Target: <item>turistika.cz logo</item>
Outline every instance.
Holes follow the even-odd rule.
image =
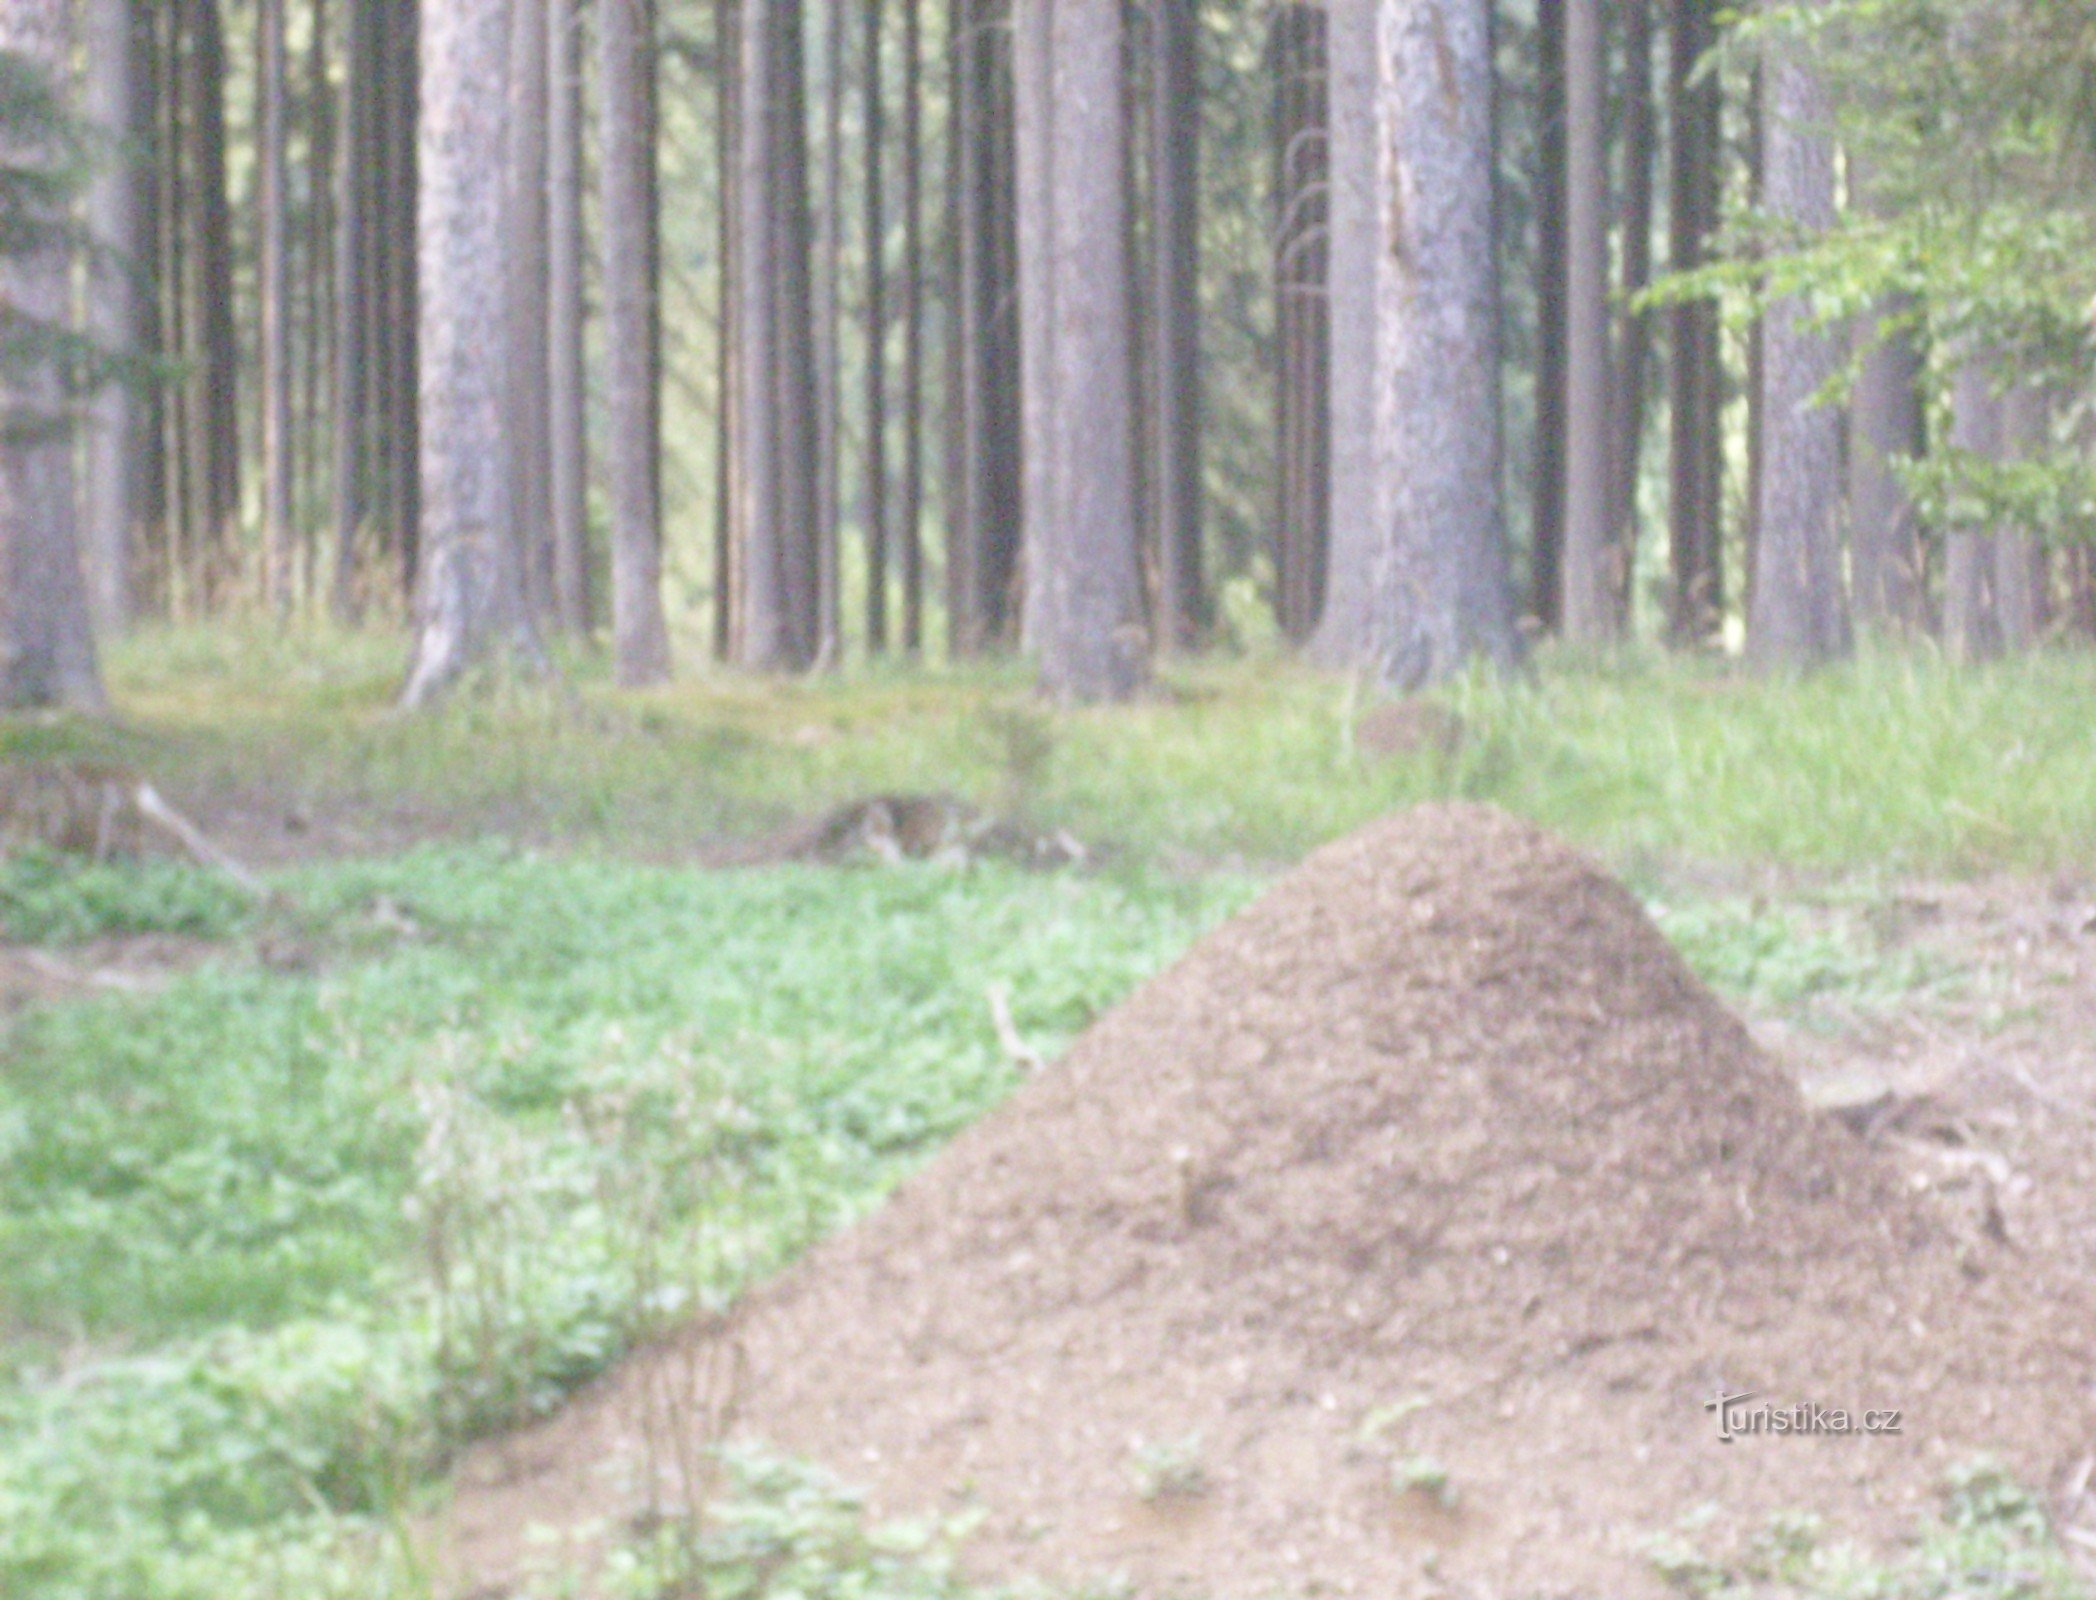
[[[1721,1390],[1702,1407],[1717,1417],[1720,1442],[1728,1445],[1743,1437],[1770,1435],[1898,1435],[1904,1431],[1901,1409],[1851,1410],[1806,1403],[1785,1407],[1774,1406],[1753,1392],[1733,1393]]]

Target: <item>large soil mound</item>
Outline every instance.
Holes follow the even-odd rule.
[[[984,1565],[1052,1577],[1127,1573],[1145,1593],[1632,1594],[1653,1583],[1641,1544],[1689,1508],[1714,1501],[1732,1527],[1801,1506],[1866,1537],[1909,1528],[1946,1467],[1984,1448],[2049,1487],[2096,1445],[2096,1323],[2083,1290],[1926,1208],[1878,1155],[1840,1125],[1813,1115],[1615,883],[1546,834],[1489,809],[1436,806],[1398,817],[1330,847],[1088,1032],[1067,1057],[942,1155],[871,1220],[821,1248],[752,1310],[748,1428],[871,1483],[887,1510],[982,1506]],[[1705,1402],[1723,1386],[1780,1404],[1901,1411],[1899,1435],[1721,1438]]]

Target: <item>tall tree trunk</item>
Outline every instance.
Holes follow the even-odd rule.
[[[93,0],[84,10],[86,119],[108,137],[112,148],[97,172],[86,203],[93,253],[88,267],[92,291],[87,298],[87,333],[100,349],[136,355],[143,343],[140,308],[147,264],[142,258],[140,138],[146,131],[139,116],[142,86],[134,44],[133,0]],[[139,425],[142,408],[131,380],[107,383],[95,394],[88,416],[82,550],[94,622],[105,634],[123,631],[132,616],[132,568],[142,507],[141,460],[148,443]]]
[[[630,687],[666,680],[672,666],[662,599],[660,222],[657,158],[657,26],[654,0],[599,0],[605,140],[604,146],[605,334],[609,358],[607,381],[607,453],[611,513],[614,658],[618,682]]]
[[[1855,616],[1860,626],[1897,635],[1919,634],[1926,624],[1925,556],[1918,511],[1899,476],[1898,466],[1918,460],[1926,449],[1925,364],[1916,328],[1919,306],[1910,299],[1890,302],[1857,331],[1863,351],[1853,396],[1848,459],[1848,501]]]
[[[1761,666],[1806,670],[1846,653],[1850,643],[1840,544],[1842,449],[1840,416],[1815,398],[1837,374],[1842,357],[1830,337],[1809,325],[1809,310],[1793,297],[1771,305],[1763,323],[1761,440],[1755,561],[1748,622],[1748,653]],[[1763,205],[1777,223],[1807,236],[1827,230],[1835,222],[1835,174],[1829,98],[1798,45],[1778,45],[1761,64]]]
[[[422,96],[420,245],[421,281],[421,567],[416,606],[415,653],[402,699],[409,708],[428,703],[473,662],[500,646],[531,667],[542,659],[526,597],[510,464],[503,446],[510,358],[508,282],[488,265],[503,260],[508,242],[507,123],[515,104],[509,88],[509,0],[449,0],[424,12],[420,36]]]
[[[1320,660],[1338,664],[1363,659],[1370,647],[1374,566],[1387,535],[1388,505],[1379,500],[1376,415],[1377,327],[1377,262],[1382,229],[1379,209],[1378,0],[1332,0],[1326,17],[1328,192],[1326,301],[1328,330],[1329,488],[1327,493],[1329,537],[1323,614],[1315,652]]]
[[[823,202],[816,216],[818,429],[820,458],[818,558],[822,639],[819,654],[823,662],[835,665],[842,656],[841,555],[842,487],[842,293],[845,190],[844,167],[844,115],[848,69],[847,0],[825,0],[823,70]]]
[[[742,314],[745,274],[741,244],[744,207],[741,185],[741,154],[743,138],[741,0],[713,0],[716,150],[721,199],[717,240],[719,256],[716,375],[718,406],[715,427],[715,506],[713,550],[713,653],[723,663],[737,658],[743,621],[742,512],[747,466],[740,445],[745,436],[741,358],[743,335]]]
[[[1137,562],[1128,258],[1127,126],[1123,82],[1122,0],[1018,0],[1021,91],[1020,183],[1031,244],[1041,246],[1048,292],[1027,304],[1030,349],[1041,348],[1046,365],[1027,367],[1029,444],[1044,443],[1049,458],[1039,466],[1044,495],[1029,494],[1027,521],[1030,641],[1038,655],[1044,692],[1065,702],[1126,698],[1148,673]]]
[[[1562,628],[1569,643],[1584,647],[1602,646],[1621,637],[1617,601],[1619,552],[1614,541],[1612,502],[1608,183],[1607,178],[1607,42],[1602,0],[1566,0],[1567,288],[1565,526],[1562,580]]]
[[[373,183],[379,155],[381,17],[375,6],[351,1],[347,18],[347,71],[342,97],[341,136],[336,173],[335,334],[333,356],[333,526],[336,551],[331,606],[338,621],[353,622],[363,607],[357,556],[368,513],[367,410],[369,356],[366,335],[372,321],[370,273]]]
[[[239,345],[232,297],[223,287],[234,281],[235,263],[228,170],[229,150],[226,109],[228,71],[221,0],[196,0],[193,52],[196,92],[192,127],[198,187],[194,316],[203,336],[205,391],[198,438],[205,483],[209,544],[204,590],[212,605],[221,601],[240,570],[241,443],[238,389]]]
[[[1717,304],[1706,298],[1683,302],[1671,312],[1670,602],[1669,637],[1678,647],[1698,644],[1716,636],[1724,605],[1722,546],[1722,354]],[[1674,0],[1670,59],[1671,177],[1669,263],[1674,272],[1694,271],[1707,264],[1720,206],[1722,147],[1722,81],[1716,69],[1698,74],[1715,42],[1714,0]]]
[[[1151,304],[1149,318],[1152,378],[1148,395],[1153,409],[1152,520],[1158,548],[1158,643],[1168,650],[1192,649],[1206,619],[1202,564],[1202,384],[1199,315],[1199,185],[1201,113],[1197,0],[1150,0]]]
[[[1617,319],[1611,399],[1609,505],[1610,542],[1614,558],[1615,632],[1626,636],[1633,616],[1633,583],[1639,527],[1637,493],[1641,472],[1651,354],[1651,327],[1648,314],[1634,304],[1652,281],[1654,188],[1657,141],[1653,95],[1652,0],[1628,0],[1623,10],[1625,67],[1622,153],[1624,174],[1620,208],[1621,305]]]
[[[418,584],[420,556],[419,396],[418,226],[420,183],[418,168],[419,22],[422,0],[393,0],[393,13],[384,26],[386,127],[383,300],[379,307],[385,337],[372,340],[384,351],[385,403],[380,412],[386,480],[385,502],[393,547],[404,592],[412,593]]]
[[[1568,323],[1567,141],[1567,0],[1537,0],[1537,165],[1535,207],[1535,289],[1537,319],[1528,606],[1538,626],[1556,632],[1562,625],[1566,502],[1567,432],[1566,395]]]
[[[279,615],[288,612],[294,601],[296,555],[293,495],[293,390],[289,204],[286,189],[288,169],[288,54],[284,0],[258,0],[258,87],[260,107],[257,147],[259,175],[260,291],[263,504],[262,509],[266,596]]]
[[[921,0],[902,0],[904,69],[902,148],[903,268],[901,315],[904,339],[901,380],[903,439],[897,522],[903,605],[903,646],[914,657],[922,652],[924,629],[924,573],[922,528],[924,471],[923,292],[924,268],[922,173],[923,54]]]
[[[1291,2],[1274,9],[1269,40],[1275,93],[1275,265],[1278,447],[1276,547],[1277,614],[1285,635],[1298,642],[1309,641],[1317,629],[1328,590],[1331,430],[1337,420],[1330,392],[1328,293],[1329,271],[1327,12],[1322,6]]]
[[[77,543],[73,446],[61,376],[52,361],[17,357],[0,368],[0,550],[0,707],[53,706],[97,711],[104,703],[86,587]],[[32,225],[38,237],[14,239],[0,263],[0,303],[33,328],[60,331],[70,323],[70,263],[60,206],[31,203],[11,223]],[[62,96],[71,59],[66,0],[8,0],[0,6],[0,49],[15,52]],[[56,175],[66,157],[59,140],[17,137],[0,140],[0,157],[19,170]]]
[[[787,0],[745,0],[740,21],[738,200],[741,237],[738,255],[738,466],[741,532],[744,540],[741,648],[745,664],[762,669],[803,671],[814,664],[819,647],[817,579],[814,542],[816,419],[805,151],[798,8]]]
[[[1499,316],[1495,203],[1496,120],[1492,10],[1489,0],[1381,0],[1380,91],[1386,233],[1379,263],[1378,424],[1391,508],[1388,539],[1377,569],[1373,665],[1387,684],[1409,687],[1444,679],[1479,657],[1511,670],[1521,658],[1504,540]]]
[[[511,0],[510,112],[507,175],[507,246],[502,259],[507,280],[509,357],[506,442],[509,454],[516,532],[524,564],[525,594],[535,620],[552,614],[554,560],[550,471],[550,274],[548,8],[546,0]]]
[[[887,233],[884,177],[886,156],[885,101],[883,90],[883,0],[861,0],[864,32],[862,50],[865,163],[863,179],[866,289],[864,523],[866,547],[866,636],[869,653],[879,654],[887,649],[889,572],[887,490]]]
[[[1010,641],[1022,514],[1017,279],[1011,12],[1008,0],[955,0],[956,29],[953,137],[958,304],[949,328],[959,347],[954,351],[957,503],[949,509],[948,582],[951,649],[962,658]]]
[[[592,626],[591,579],[587,531],[588,457],[585,362],[584,77],[581,57],[583,16],[580,0],[542,0],[548,9],[549,152],[548,157],[549,255],[548,298],[549,342],[548,386],[550,441],[548,461],[553,557],[553,621],[566,632],[585,636]]]

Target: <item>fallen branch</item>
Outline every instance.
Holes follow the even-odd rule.
[[[266,896],[265,886],[250,871],[211,841],[205,834],[164,800],[150,783],[139,782],[132,798],[141,818],[156,825],[173,838],[200,864],[221,872],[248,893],[259,898]]]
[[[993,1025],[1001,1046],[1013,1066],[1029,1075],[1038,1071],[1046,1064],[1041,1054],[1026,1042],[1017,1027],[1011,1011],[1008,987],[1001,983],[993,983],[985,990]]]

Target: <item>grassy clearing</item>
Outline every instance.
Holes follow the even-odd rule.
[[[752,835],[869,791],[955,790],[1152,860],[1285,860],[1395,805],[1437,795],[1492,800],[1562,829],[1628,867],[1680,858],[1919,873],[2078,867],[2096,846],[2096,655],[2046,654],[1987,670],[1957,669],[1925,655],[1878,654],[1804,682],[1755,682],[1727,663],[1638,658],[1604,669],[1548,660],[1530,684],[1469,683],[1446,693],[1469,727],[1459,755],[1376,761],[1354,747],[1359,686],[1265,659],[1172,669],[1156,696],[1130,709],[1057,713],[1042,709],[1017,667],[967,672],[865,668],[840,680],[782,685],[705,672],[654,695],[617,695],[578,663],[565,690],[499,689],[419,720],[392,714],[402,645],[389,634],[292,639],[223,629],[153,634],[118,649],[111,668],[123,729],[0,728],[0,745],[90,743],[154,763],[191,793],[259,794],[286,807],[346,808],[671,854],[718,835]]]
[[[239,936],[295,950],[276,972],[240,952],[153,997],[56,1006],[22,1015],[0,1044],[0,1592],[13,1600],[158,1600],[414,1593],[412,1571],[371,1577],[372,1547],[457,1442],[543,1410],[657,1323],[734,1290],[874,1200],[896,1176],[1011,1086],[985,995],[1000,984],[1028,1041],[1050,1049],[1240,898],[1243,884],[968,871],[696,873],[482,847],[304,871],[283,884],[293,905]]]

